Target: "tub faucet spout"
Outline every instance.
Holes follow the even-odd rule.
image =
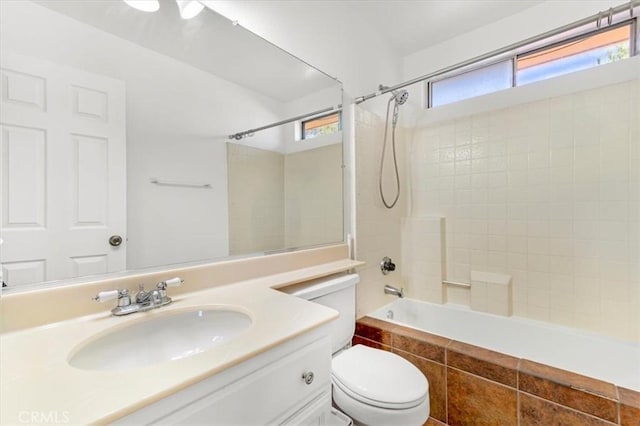
[[[403,288],[398,289],[398,288],[389,285],[385,285],[384,289],[384,293],[387,294],[394,295],[400,298],[403,298],[404,296]]]

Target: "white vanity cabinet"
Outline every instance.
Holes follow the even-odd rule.
[[[331,357],[330,341],[324,327],[293,339],[165,398],[157,401],[119,420],[115,424],[139,425],[143,424],[224,425],[269,425],[273,424],[308,425],[328,425],[331,408],[331,388],[330,379]]]

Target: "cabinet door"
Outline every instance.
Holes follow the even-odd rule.
[[[232,425],[262,425],[278,423],[281,418],[316,399],[322,394],[330,393],[330,370],[331,358],[329,338],[325,337],[241,379],[154,422],[158,424],[202,424],[231,426]],[[313,372],[313,381],[307,383],[303,378],[303,374]],[[330,400],[325,400],[326,407],[330,410]]]
[[[284,426],[327,426],[333,424],[329,421],[331,414],[331,393],[327,392],[316,400],[315,400],[298,411],[291,417],[281,423]]]

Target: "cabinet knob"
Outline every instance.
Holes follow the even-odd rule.
[[[302,374],[302,378],[307,385],[309,385],[313,382],[314,378],[314,373],[310,371],[309,372],[305,372]]]

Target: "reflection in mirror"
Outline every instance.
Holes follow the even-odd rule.
[[[206,8],[191,20],[181,19],[175,1],[161,0],[158,12],[143,13],[120,1],[1,1],[0,6],[2,212],[0,264],[8,289],[23,289],[32,284],[86,276],[205,261],[255,253],[333,243],[343,240],[342,141],[339,127],[313,138],[302,138],[301,118],[237,139],[228,136],[341,104],[341,83]]]

